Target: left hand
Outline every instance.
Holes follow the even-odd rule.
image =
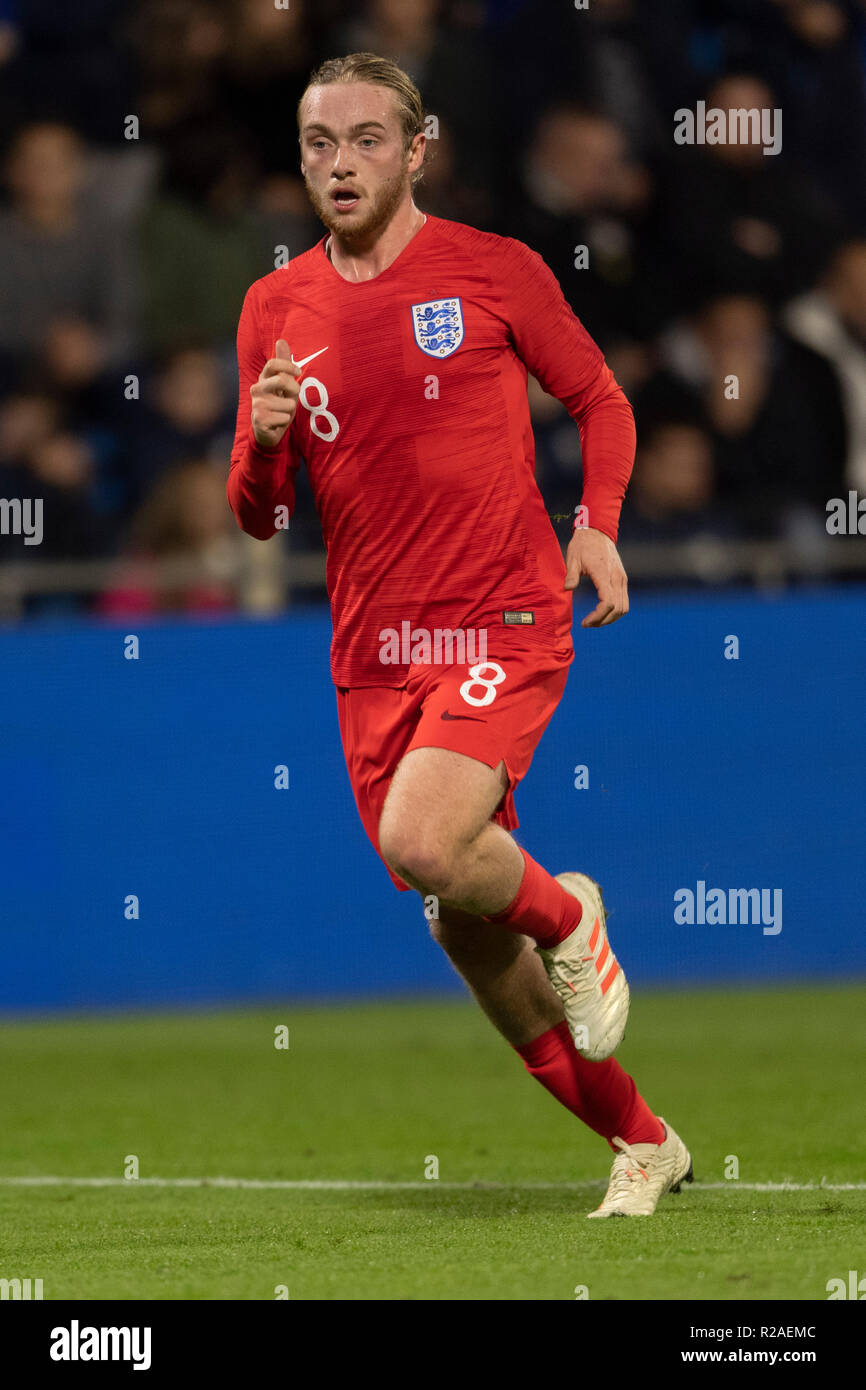
[[[583,574],[588,575],[596,589],[599,601],[596,607],[581,623],[581,627],[599,627],[613,623],[629,611],[626,574],[615,545],[603,532],[588,527],[577,527],[574,532],[566,553],[567,572],[564,587],[567,591],[576,589]]]

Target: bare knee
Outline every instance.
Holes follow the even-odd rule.
[[[399,764],[390,786],[378,827],[379,849],[389,868],[414,887],[452,901],[460,900],[466,869],[476,838],[482,833],[509,781],[504,764],[496,769],[451,750],[428,747],[410,750]]]
[[[410,829],[391,818],[386,811],[379,824],[379,846],[381,854],[392,871],[415,888],[447,899],[455,893],[457,886],[457,873],[461,857],[461,847],[443,832],[423,823]]]

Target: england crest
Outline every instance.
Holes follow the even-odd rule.
[[[454,353],[460,346],[464,337],[464,325],[461,300],[456,297],[412,305],[413,328],[416,342],[423,352],[435,358],[444,358]]]

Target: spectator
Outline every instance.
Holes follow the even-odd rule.
[[[692,58],[707,79],[727,72],[749,71],[761,76],[775,92],[784,114],[785,148],[824,196],[842,208],[854,227],[866,231],[866,82],[864,78],[864,17],[862,0],[713,0],[712,5],[690,6],[696,12],[682,28],[689,38]]]
[[[164,472],[190,457],[208,459],[221,465],[231,447],[234,424],[234,398],[218,356],[210,349],[190,347],[178,349],[167,354],[151,384],[145,387],[142,401],[126,403],[126,435],[119,453],[119,467],[124,509],[137,508]]]
[[[797,340],[819,354],[832,368],[841,394],[846,430],[844,485],[866,495],[866,239],[848,242],[837,254],[820,287],[790,305],[786,315],[787,326]]]
[[[583,38],[589,50],[589,80],[586,100],[617,123],[626,135],[631,149],[639,151],[642,158],[650,157],[667,138],[667,129],[653,97],[650,59],[653,52],[651,37],[655,27],[664,27],[670,40],[670,16],[659,25],[659,16],[641,17],[637,0],[594,0],[586,11]]]
[[[0,213],[0,297],[5,309],[0,321],[0,353],[16,367],[37,359],[60,336],[64,344],[61,352],[77,381],[92,380],[103,368],[121,362],[129,346],[132,286],[123,235],[112,220],[85,210],[80,196],[84,174],[85,149],[78,135],[69,126],[47,122],[26,126],[17,136],[6,161],[5,176],[11,205]]]
[[[156,352],[194,340],[230,347],[234,343],[240,306],[250,282],[275,268],[275,248],[256,209],[256,153],[229,121],[200,119],[174,132],[168,146],[163,188],[144,210],[140,222],[140,247],[142,282],[142,329],[147,346]]]
[[[229,14],[229,42],[219,94],[220,107],[246,135],[256,153],[261,171],[268,178],[289,176],[300,184],[299,171],[300,152],[295,131],[295,113],[314,63],[308,31],[304,0],[294,0],[288,9],[261,4],[259,0],[236,0]]]
[[[648,413],[656,412],[678,400],[696,411],[713,440],[720,500],[734,512],[750,535],[771,537],[785,534],[797,525],[804,510],[822,518],[826,489],[841,480],[844,455],[844,429],[841,400],[831,371],[818,355],[774,327],[769,308],[754,296],[724,296],[708,303],[693,322],[671,334],[667,344],[667,366],[639,394],[637,404],[638,434]]]
[[[18,441],[17,457],[0,469],[3,496],[40,500],[42,509],[42,535],[38,545],[24,545],[22,537],[3,536],[0,554],[4,560],[32,561],[90,559],[105,556],[111,545],[111,529],[93,505],[94,461],[92,450],[84,437],[60,428],[50,432],[45,430],[26,443]],[[26,416],[22,412],[17,423],[21,423]]]
[[[60,426],[60,403],[50,395],[35,391],[19,391],[9,395],[0,405],[0,478],[11,470],[16,472],[24,467],[29,449],[51,437]],[[0,496],[10,494],[0,482]]]
[[[169,613],[200,614],[231,612],[236,608],[234,574],[240,540],[234,521],[225,504],[225,482],[221,472],[204,460],[191,460],[171,470],[159,480],[135,519],[128,558],[116,585],[101,596],[97,611],[108,617],[157,615]],[[168,588],[158,584],[158,565],[165,561],[182,571]]]
[[[646,541],[669,543],[700,537],[732,538],[739,534],[735,521],[720,504],[716,491],[716,479],[712,440],[707,431],[686,418],[661,419],[642,431],[633,476],[621,521],[620,538],[623,543]]]
[[[140,114],[142,126],[150,138],[162,141],[185,123],[214,114],[218,108],[218,84],[220,67],[229,46],[228,25],[219,7],[202,0],[144,0],[133,9],[130,37],[138,71],[138,94],[135,108]]]
[[[97,558],[109,552],[113,527],[94,504],[96,473],[94,453],[87,437],[68,428],[58,401],[37,391],[21,391],[8,397],[0,408],[0,496],[8,498],[40,498],[43,505],[43,535],[40,544],[24,546],[20,538],[3,536],[0,551],[2,559],[35,560]]]
[[[863,9],[860,5],[860,40],[858,44],[856,8],[845,0],[783,0],[780,6],[788,40],[784,48],[786,77],[783,101],[795,149],[817,185],[842,208],[853,226],[866,233],[866,87]]]
[[[593,0],[586,11],[519,0],[474,4],[458,0],[295,0],[285,9],[261,0],[137,0],[121,14],[111,0],[88,0],[59,9],[47,0],[0,3],[0,125],[6,195],[0,213],[0,496],[44,496],[47,536],[25,558],[111,553],[135,516],[134,554],[145,557],[160,546],[142,538],[143,517],[172,510],[171,490],[190,458],[224,472],[235,392],[234,339],[247,284],[322,236],[299,175],[294,110],[311,68],[330,55],[372,47],[402,61],[421,84],[428,107],[428,163],[417,196],[423,210],[523,240],[543,255],[637,409],[640,454],[622,535],[663,538],[705,532],[704,509],[695,504],[707,440],[712,448],[710,506],[726,533],[797,537],[824,523],[826,498],[866,484],[866,0],[669,0],[655,8],[630,0]],[[565,409],[529,379],[537,470],[548,510],[565,542],[581,486],[580,437]],[[678,146],[674,141],[674,112],[702,97],[721,109],[783,108],[783,152],[769,157],[756,145]],[[321,539],[308,479],[300,472],[290,551],[320,550]],[[162,604],[147,572],[136,602],[155,612]],[[124,139],[129,114],[140,120],[140,141]],[[144,384],[141,400],[127,388],[130,375]]]
[[[664,252],[654,233],[652,210],[652,183],[648,170],[632,159],[622,132],[610,118],[565,103],[549,109],[538,123],[522,167],[523,199],[508,220],[508,230],[536,250],[552,269],[576,313],[604,349],[615,338],[645,336],[656,329],[667,304]]]
[[[35,495],[42,497],[44,508],[44,539],[39,551],[40,559],[96,558],[106,554],[111,546],[111,530],[91,504],[95,470],[93,453],[86,439],[70,432],[59,431],[28,450],[28,463]]]
[[[811,286],[824,267],[845,225],[839,211],[792,163],[785,150],[783,124],[781,153],[765,154],[763,144],[749,141],[676,146],[669,173],[676,182],[667,189],[664,222],[680,269],[680,307],[690,312],[704,295],[740,293],[759,296],[774,307]],[[707,109],[773,111],[779,106],[774,94],[762,80],[748,73],[721,78],[706,94]]]

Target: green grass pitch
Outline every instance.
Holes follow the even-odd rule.
[[[0,1024],[4,1095],[0,1145],[0,1277],[43,1278],[44,1299],[273,1299],[282,1286],[292,1300],[417,1299],[573,1300],[579,1285],[595,1300],[826,1299],[827,1280],[866,1269],[863,1072],[866,1043],[866,986],[637,994],[621,1058],[654,1108],[673,1123],[693,1153],[697,1186],[663,1199],[653,1219],[589,1222],[609,1171],[610,1151],[534,1082],[473,1004],[457,999],[311,1008],[283,1005],[253,1010]],[[244,1178],[266,1182],[377,1181],[373,1188],[158,1186],[130,1180],[114,1186],[15,1185],[10,1178],[122,1178],[129,1155],[137,1156],[140,1179]],[[275,1028],[289,1028],[289,1049],[275,1048]],[[747,1185],[785,1182],[790,1190],[761,1191]],[[424,1178],[432,1155],[438,1160],[439,1180]],[[739,1180],[726,1180],[732,1155],[739,1164]]]

